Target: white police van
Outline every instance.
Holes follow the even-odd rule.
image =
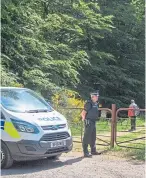
[[[64,152],[67,153],[72,149],[72,141],[71,132],[65,117],[56,111],[41,97],[36,94],[36,93],[29,89],[23,88],[1,87],[1,168],[9,168],[13,163],[15,161],[31,160],[36,159],[48,157],[56,158]]]

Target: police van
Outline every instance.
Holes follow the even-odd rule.
[[[71,151],[72,147],[72,139],[71,132],[69,126],[65,117],[58,112],[53,109],[44,99],[30,89],[23,88],[1,87],[1,168],[7,168],[11,167],[14,161],[32,160],[34,159],[45,158],[50,157],[55,158],[61,155],[61,153],[67,152]]]

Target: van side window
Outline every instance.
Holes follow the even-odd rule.
[[[1,120],[6,120],[6,119],[3,113],[1,111]]]

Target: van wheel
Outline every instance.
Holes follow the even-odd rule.
[[[59,155],[48,157],[47,158],[52,160],[56,160],[60,158],[59,157],[62,155],[60,153]]]
[[[6,145],[2,142],[1,143],[1,151],[0,149],[1,155],[1,168],[6,168],[6,169],[11,167],[13,163],[13,159],[12,158],[9,150]]]

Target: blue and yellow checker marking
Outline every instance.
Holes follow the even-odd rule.
[[[1,129],[5,131],[6,133],[10,135],[10,137],[14,138],[18,138],[17,139],[21,137],[19,133],[16,129],[12,123],[13,122],[9,122],[2,120],[1,119],[0,125]]]
[[[4,125],[5,121],[1,120],[0,125],[1,129],[4,130]]]

